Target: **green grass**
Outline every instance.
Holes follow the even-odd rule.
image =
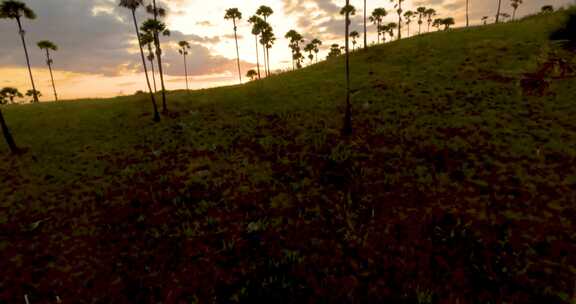
[[[183,300],[251,301],[255,299],[337,301],[349,296],[360,301],[457,301],[551,302],[570,301],[576,262],[568,253],[575,249],[576,179],[576,79],[552,79],[550,89],[544,97],[524,96],[519,83],[523,73],[534,72],[553,53],[573,59],[547,40],[549,33],[562,25],[567,16],[564,12],[532,17],[519,22],[427,34],[354,53],[351,60],[355,134],[349,142],[339,138],[344,92],[343,57],[253,83],[191,92],[171,92],[168,96],[171,115],[154,125],[146,95],[22,106],[7,106],[2,109],[18,144],[29,151],[21,157],[9,156],[6,145],[0,145],[0,229],[0,268],[7,272],[0,281],[0,301],[17,301],[25,292],[39,303],[54,295],[80,302],[104,301],[137,302],[167,301],[168,296]]]

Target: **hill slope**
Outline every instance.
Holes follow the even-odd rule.
[[[574,78],[554,77],[544,96],[524,96],[519,83],[524,73],[534,72],[553,55],[570,58],[546,38],[566,20],[565,13],[529,18],[520,22],[424,35],[355,53],[351,59],[355,134],[349,142],[339,138],[344,76],[341,58],[245,85],[184,93],[172,92],[169,96],[171,115],[158,124],[152,124],[146,96],[13,107],[3,109],[18,143],[30,151],[19,158],[9,156],[5,146],[0,144],[0,302],[20,302],[25,293],[37,304],[56,298],[80,303],[225,302],[263,300],[281,302],[328,301],[449,303],[486,302],[568,302],[574,289],[576,201],[576,94]]]

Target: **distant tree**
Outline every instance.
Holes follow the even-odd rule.
[[[4,138],[12,154],[19,154],[20,150],[17,146],[12,135],[6,122],[3,115],[1,108],[0,109],[0,127],[1,127]],[[2,100],[2,96],[0,96],[0,101]]]
[[[154,94],[151,87],[143,49],[140,36],[140,32],[138,29],[138,24],[136,16],[136,11],[139,7],[143,5],[143,0],[120,0],[119,6],[129,9],[132,13],[132,17],[136,31],[137,39],[138,43],[146,80],[150,95],[151,101],[152,101],[154,114],[153,119],[156,122],[160,121],[160,119]]]
[[[316,38],[311,41],[311,42],[314,46],[314,50],[316,59],[316,64],[318,61],[319,46],[323,45],[322,44],[322,41]]]
[[[500,19],[501,13],[501,8],[502,0],[498,0],[498,4],[496,16],[495,21],[496,24],[498,24]]]
[[[12,19],[16,20],[19,30],[19,32],[24,50],[29,74],[33,90],[36,90],[34,80],[31,69],[30,61],[26,44],[25,37],[26,32],[23,29],[21,20],[22,18],[31,19],[31,20],[36,18],[36,15],[33,10],[26,6],[26,4],[22,2],[13,0],[4,0],[0,5],[0,19]],[[39,102],[38,96],[34,96],[34,102]]]
[[[407,26],[407,36],[410,37],[410,26],[412,19],[415,15],[415,14],[413,11],[409,10],[404,13],[405,22]]]
[[[42,96],[41,92],[36,90],[37,91],[35,91],[31,89],[30,89],[26,92],[25,96],[32,97],[36,95],[36,96],[40,97]],[[35,102],[33,101],[35,100],[31,100],[31,103]]]
[[[264,20],[256,15],[254,15],[248,19],[248,23],[252,24],[252,29],[251,33],[255,36],[256,56],[257,62],[257,74],[259,80],[261,77],[260,71],[259,50],[258,52],[259,47],[259,43],[258,38],[262,33]],[[264,53],[264,57],[266,57],[265,51]],[[266,58],[263,59],[266,61]]]
[[[242,16],[241,12],[236,8],[231,8],[227,10],[224,18],[227,20],[232,20],[234,28],[234,34],[236,46],[237,60],[237,64],[240,81],[241,84],[242,82],[242,78],[240,65],[239,52],[238,42],[237,31],[237,27],[236,20],[241,20]]]
[[[179,53],[183,56],[184,60],[185,79],[186,83],[186,89],[189,93],[188,77],[187,72],[187,63],[186,58],[189,53],[190,48],[191,48],[189,43],[186,41],[181,41],[178,43],[179,49]]]
[[[47,40],[44,40],[39,42],[38,41],[37,45],[40,49],[45,50],[46,54],[46,62],[49,69],[55,100],[56,101],[58,101],[58,97],[57,92],[55,85],[52,69],[52,65],[53,61],[50,56],[50,50],[55,51],[59,50],[58,49],[57,45],[52,42]]]
[[[450,17],[448,18],[444,18],[442,21],[442,25],[444,25],[444,30],[447,30],[451,28],[449,27],[455,24],[455,22],[454,18]]]
[[[330,48],[330,50],[327,56],[328,59],[337,57],[343,54],[342,53],[340,46],[337,44],[332,44]]]
[[[481,20],[483,24],[483,25],[487,25],[487,22],[489,18],[488,16],[483,16],[481,19]]]
[[[394,31],[398,26],[398,24],[394,22],[392,22],[386,25],[386,31],[390,36],[392,40],[394,37]]]
[[[274,13],[273,9],[267,6],[261,5],[256,12],[256,15],[261,16],[267,25],[265,26],[263,31],[262,38],[265,42],[264,44],[265,48],[264,50],[265,60],[265,64],[267,75],[270,75],[270,49],[274,43],[275,39],[272,26],[268,22],[268,18]]]
[[[427,8],[425,7],[418,7],[416,11],[416,12],[418,15],[418,33],[420,36],[421,32],[421,26],[423,22],[424,17],[426,16]]]
[[[387,11],[383,8],[376,8],[372,13],[372,14],[369,18],[369,20],[375,24],[377,29],[381,27],[380,26],[384,18],[387,14]],[[380,32],[378,32],[378,38],[377,42],[379,45],[380,41]]]
[[[246,77],[247,77],[251,80],[253,81],[254,80],[258,78],[258,74],[255,70],[251,69],[247,71]]]
[[[523,0],[511,0],[511,5],[513,9],[512,20],[515,20],[516,14],[517,11],[519,7],[523,2]]]
[[[300,68],[301,66],[301,58],[303,58],[300,48],[300,43],[304,42],[303,37],[303,36],[296,31],[295,30],[291,30],[286,33],[285,38],[290,40],[289,41],[289,46],[292,52],[292,56],[293,70],[297,67]]]
[[[543,13],[550,13],[554,12],[554,7],[551,5],[544,5],[546,6],[542,6],[541,11]]]
[[[165,36],[169,35],[170,33],[166,26],[166,25],[158,19],[166,16],[166,10],[163,8],[156,5],[156,0],[152,0],[152,4],[147,6],[147,12],[153,16],[153,20],[148,20],[141,26],[143,27],[153,34],[156,53],[156,56],[161,85],[162,92],[162,103],[163,113],[168,111],[167,105],[166,92],[164,78],[162,59],[162,52],[160,40],[160,36],[161,34]]]
[[[404,0],[389,0],[393,3],[395,3],[394,8],[398,9],[397,10],[398,18],[398,22],[397,26],[398,32],[397,39],[400,40],[402,35],[401,33],[402,21],[402,12],[403,14],[402,6],[402,2],[406,1]]]
[[[314,59],[314,55],[313,54],[315,47],[315,45],[311,42],[307,44],[306,44],[303,51],[308,52],[308,57],[311,63]]]
[[[443,24],[443,20],[442,18],[438,18],[433,21],[433,25],[432,26],[437,28],[438,32],[440,30],[440,26],[444,25]]]
[[[342,131],[342,135],[346,136],[350,136],[352,133],[352,116],[350,94],[350,64],[349,59],[350,55],[349,46],[349,40],[350,36],[349,32],[350,22],[350,16],[355,14],[356,10],[355,10],[354,6],[350,5],[350,1],[346,0],[346,4],[339,13],[345,16],[345,63],[346,85],[346,106],[345,111]]]
[[[430,30],[431,25],[433,21],[433,19],[432,19],[436,14],[436,10],[431,8],[426,10],[425,15],[427,18],[427,23],[428,27],[427,28],[427,32],[431,31]]]
[[[504,22],[511,17],[511,15],[507,13],[501,13],[500,16],[501,18]]]
[[[355,50],[355,45],[357,44],[357,40],[360,36],[358,32],[357,31],[353,31],[351,32],[350,32],[349,36],[352,40],[353,48],[353,53]]]
[[[2,99],[7,100],[12,104],[15,104],[15,98],[22,98],[23,94],[19,92],[20,91],[16,88],[10,87],[6,87],[1,90],[0,91],[0,96],[2,96]]]
[[[157,92],[157,88],[155,74],[154,62],[155,58],[154,52],[153,50],[154,38],[152,33],[142,31],[140,34],[140,38],[142,46],[146,45],[148,50],[148,54],[146,57],[150,63],[151,68],[152,80],[153,80],[154,92]]]

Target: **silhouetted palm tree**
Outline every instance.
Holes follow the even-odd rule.
[[[500,18],[501,12],[500,14],[501,10],[501,4],[502,0],[498,0],[498,5],[496,17],[495,22],[496,24],[499,23]]]
[[[120,0],[119,6],[130,9],[135,28],[142,62],[145,74],[147,84],[151,100],[152,101],[154,114],[153,119],[156,122],[160,121],[160,116],[159,116],[156,102],[154,94],[150,82],[143,49],[141,41],[140,33],[138,28],[138,24],[136,16],[136,11],[139,7],[143,5],[143,0]]]
[[[242,16],[241,12],[236,8],[231,8],[227,10],[226,9],[226,13],[224,17],[227,20],[231,19],[233,23],[234,29],[234,34],[236,46],[237,58],[237,64],[240,82],[241,84],[242,82],[242,78],[240,65],[239,52],[238,42],[237,31],[237,27],[236,20],[241,20]]]
[[[378,45],[380,42],[380,31],[378,31],[378,29],[380,26],[384,18],[387,14],[387,11],[383,8],[376,8],[372,13],[372,15],[368,19],[376,25],[378,36],[377,41]]]
[[[546,6],[542,6],[541,11],[543,13],[550,13],[554,12],[554,7],[551,5],[544,5]]]
[[[304,42],[303,37],[303,36],[296,31],[295,30],[291,30],[286,33],[285,38],[290,40],[289,41],[289,46],[292,52],[292,56],[293,70],[297,67],[300,69],[301,65],[300,61],[303,56],[301,55],[300,48],[299,44],[303,42]]]
[[[425,17],[427,10],[427,8],[425,7],[418,7],[416,11],[418,15],[418,33],[420,36],[421,32],[421,26],[423,22],[423,18]]]
[[[268,42],[266,43],[266,47],[264,55],[265,55],[265,63],[267,74],[268,76],[270,73],[270,60],[269,49],[271,48],[275,38],[273,34],[272,28],[270,24],[268,22],[268,17],[269,17],[275,12],[270,7],[262,5],[263,6],[260,6],[256,12],[256,15],[262,16],[266,24],[268,24],[269,29],[267,34],[266,34]]]
[[[327,56],[327,59],[332,58],[334,58],[339,56],[342,54],[342,50],[340,46],[337,44],[332,44],[330,48],[330,50]]]
[[[19,31],[25,54],[27,65],[32,86],[32,90],[36,90],[31,68],[28,52],[25,40],[25,33],[26,33],[23,29],[21,20],[22,18],[31,19],[35,19],[36,15],[33,10],[27,7],[25,3],[13,0],[4,0],[0,5],[0,19],[15,19],[18,25]],[[34,96],[34,102],[39,102],[38,96]]]
[[[37,90],[35,91],[31,89],[29,90],[27,90],[26,94],[25,92],[25,96],[31,97],[35,96],[42,97],[42,93],[41,92]],[[30,102],[32,103],[35,101],[33,100]]]
[[[358,32],[356,31],[351,31],[349,35],[352,40],[353,48],[353,53],[355,50],[355,46],[357,43],[357,38],[361,37],[360,36]]]
[[[386,29],[392,40],[394,37],[394,31],[398,26],[398,24],[394,22],[392,22],[386,25]]]
[[[466,27],[469,27],[469,0],[466,0],[465,6],[466,12]]]
[[[349,45],[349,37],[350,15],[355,15],[355,8],[349,4],[349,0],[346,0],[346,6],[341,10],[340,14],[345,15],[345,62],[346,84],[346,105],[343,126],[342,131],[342,135],[346,136],[350,136],[352,133],[352,116],[350,94],[350,82]]]
[[[1,108],[0,109],[0,127],[1,127],[4,138],[10,150],[13,154],[18,154],[20,153],[20,149],[18,148],[10,131],[4,118]]]
[[[437,31],[440,31],[440,26],[444,25],[443,24],[443,20],[445,19],[439,18],[438,18],[433,21],[433,25],[432,26],[437,28]]]
[[[513,8],[512,20],[515,20],[515,18],[517,10],[519,7],[523,2],[523,0],[511,0],[511,5]]]
[[[160,78],[162,92],[162,104],[163,112],[167,112],[168,110],[167,106],[166,93],[164,78],[162,59],[162,52],[160,40],[160,34],[169,34],[165,24],[158,20],[161,17],[165,17],[166,13],[165,9],[157,6],[156,1],[157,0],[153,0],[151,5],[148,5],[146,8],[149,14],[153,15],[153,20],[148,20],[142,25],[147,24],[147,28],[149,32],[151,32],[154,38],[154,42],[156,51],[156,56]]]
[[[313,54],[315,47],[315,45],[314,44],[310,42],[304,47],[304,51],[309,53],[308,57],[310,60],[311,63],[314,59],[314,55]]]
[[[483,16],[481,19],[481,20],[483,24],[483,25],[487,25],[487,22],[489,18],[488,16]]]
[[[157,92],[157,88],[155,74],[154,62],[155,58],[154,52],[153,50],[154,38],[153,34],[148,32],[142,31],[140,35],[141,44],[147,46],[148,52],[147,58],[150,63],[151,68],[152,80],[154,88],[154,92]]]
[[[436,13],[435,9],[429,8],[431,9],[427,9],[425,15],[426,13],[427,19],[427,25],[428,23],[427,32],[431,31],[430,30],[430,27],[433,21],[433,19],[432,19],[436,14]]]
[[[270,55],[269,51],[272,47],[276,39],[275,35],[274,35],[272,27],[266,22],[262,23],[263,28],[260,41],[264,48],[264,53],[266,56],[266,60],[265,64],[267,72],[268,77],[269,76],[271,75],[270,60]]]
[[[186,41],[180,41],[178,44],[179,48],[179,52],[183,57],[184,61],[185,79],[186,85],[186,89],[189,93],[188,77],[187,72],[187,65],[186,56],[190,53],[188,52],[190,49],[190,44]]]
[[[401,33],[402,21],[402,12],[403,14],[402,6],[402,2],[406,1],[404,0],[389,0],[393,3],[395,3],[394,8],[398,9],[397,10],[398,18],[398,32],[397,39],[400,40],[402,35]]]
[[[316,38],[311,41],[311,42],[314,46],[314,50],[316,59],[316,64],[318,61],[319,46],[323,45],[322,44],[322,41]]]
[[[253,81],[254,80],[258,77],[259,77],[257,72],[255,70],[251,69],[247,71],[246,77],[247,77],[251,80]]]
[[[415,13],[413,11],[409,10],[404,13],[404,17],[406,21],[405,20],[407,27],[407,36],[410,37],[410,24],[412,20],[412,19],[415,15]]]
[[[37,45],[40,49],[45,50],[46,54],[46,62],[48,66],[52,84],[55,100],[56,101],[58,101],[58,97],[52,70],[52,65],[53,61],[50,56],[50,50],[55,51],[59,50],[58,49],[57,44],[56,46],[53,42],[46,40],[44,40],[39,42],[38,41]]]
[[[259,54],[258,48],[259,49],[258,43],[259,45],[258,37],[262,34],[263,26],[263,19],[255,15],[248,19],[248,22],[252,24],[252,29],[251,33],[255,36],[256,56],[257,62],[257,74],[259,79],[261,78],[260,69]],[[265,52],[264,55],[265,57]]]

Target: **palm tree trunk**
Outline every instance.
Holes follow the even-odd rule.
[[[156,51],[157,60],[158,64],[158,68],[160,76],[161,85],[162,93],[162,104],[163,112],[168,112],[166,98],[166,93],[164,79],[162,62],[161,55],[162,54],[160,42],[159,37],[159,33],[154,32],[154,40]],[[158,13],[156,4],[156,0],[153,0],[154,20],[157,21],[158,19]]]
[[[133,9],[132,12],[133,20],[137,36],[140,53],[144,69],[146,80],[150,95],[153,106],[154,115],[153,119],[156,123],[160,121],[160,117],[158,111],[156,102],[154,94],[152,91],[152,88],[150,82],[145,58],[143,48],[141,41],[140,34],[138,27],[138,23],[136,18],[135,9]]]
[[[157,91],[156,80],[155,75],[154,62],[154,58],[150,57],[149,62],[150,60],[151,67],[151,71],[153,80],[154,90],[155,94]],[[151,55],[153,54],[152,47],[150,43],[148,43],[148,48],[150,56]]]
[[[501,8],[501,4],[502,0],[498,0],[498,6],[495,22],[496,24],[499,23],[499,20]]]
[[[188,78],[187,71],[187,65],[186,56],[185,54],[183,55],[184,59],[184,66],[185,72],[186,88],[187,92],[189,92]]]
[[[58,101],[57,91],[55,85],[51,64],[52,62],[49,54],[49,50],[47,49],[46,48],[47,63],[49,70],[50,75],[53,89],[55,100],[56,101]]]
[[[469,0],[466,0],[466,27],[469,27]]]
[[[267,46],[266,51],[266,60],[268,73],[269,77],[271,75],[270,62],[269,48]]]
[[[407,37],[410,37],[410,25],[408,22],[407,27]]]
[[[380,44],[380,21],[378,21],[377,24],[377,44]]]
[[[258,48],[259,50],[258,41],[258,35],[255,35],[255,41],[256,51],[257,67],[258,79],[261,79],[260,69],[259,58],[259,53]]]
[[[30,62],[26,44],[24,36],[25,36],[25,32],[23,31],[21,23],[20,18],[16,18],[19,29],[19,32],[23,46],[25,54],[28,69],[33,91],[33,98],[35,103],[39,102],[38,95],[37,97],[37,92],[32,74]]]
[[[400,40],[401,38],[402,17],[401,12],[402,14],[402,10],[401,5],[402,1],[400,0],[398,2],[399,7],[398,10],[398,19],[399,17],[398,26],[398,35],[397,40]]]
[[[515,15],[516,15],[517,8],[514,8],[513,10],[512,21],[516,20],[515,19]]]
[[[240,83],[242,83],[242,78],[240,65],[239,54],[239,50],[237,34],[237,28],[235,20],[235,18],[233,18],[234,30],[235,42],[236,46],[237,58],[237,64]]]
[[[342,134],[344,136],[350,136],[352,133],[352,118],[350,96],[350,75],[349,52],[349,11],[347,11],[345,21],[346,25],[345,26],[345,58],[346,88],[346,105],[343,125]],[[346,7],[350,6],[349,5],[349,0],[346,0]]]
[[[367,17],[367,13],[366,0],[364,0],[364,12],[363,10],[364,18],[364,49],[367,49],[367,23],[366,25]]]
[[[10,151],[14,154],[18,154],[20,151],[18,147],[17,147],[10,131],[4,119],[1,109],[0,110],[0,125],[6,142],[9,147]]]

